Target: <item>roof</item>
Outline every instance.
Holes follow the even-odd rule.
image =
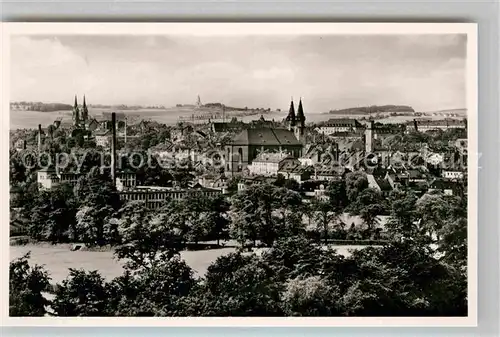
[[[461,126],[465,127],[466,125],[463,120],[452,119],[436,120],[425,120],[419,119],[421,120],[416,120],[417,126]],[[414,121],[409,121],[408,120],[407,125],[414,125]]]
[[[280,166],[278,172],[296,173],[300,173],[306,170],[306,168],[301,165],[299,161],[295,160],[287,160],[280,164]]]
[[[241,123],[220,122],[213,122],[212,125],[214,132],[224,132],[235,129],[241,128]]]
[[[411,169],[407,171],[410,179],[414,179],[425,178],[424,174],[422,174],[419,170],[413,169]]]
[[[95,131],[95,136],[105,136],[110,135],[110,130],[99,130]]]
[[[435,179],[430,185],[431,188],[434,189],[442,189],[440,190],[448,189],[452,189],[457,187],[457,183],[455,182],[443,179]]]
[[[231,145],[302,145],[297,139],[292,131],[285,129],[261,128],[254,128],[252,129],[246,129],[241,132],[233,138]]]
[[[381,179],[375,178],[375,180],[378,185],[382,191],[388,191],[392,190],[392,187],[389,182],[385,179]]]
[[[289,154],[284,152],[277,152],[273,153],[269,152],[262,152],[257,155],[257,157],[252,161],[255,162],[264,162],[279,163],[285,159],[289,157]]]
[[[326,127],[358,127],[362,125],[355,119],[344,118],[341,118],[337,119],[330,119],[321,126]]]

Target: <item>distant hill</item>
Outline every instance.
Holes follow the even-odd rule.
[[[32,102],[10,102],[10,109],[13,110],[37,111],[44,112],[49,112],[65,110],[71,110],[72,106],[67,104],[59,103],[52,103]]]
[[[382,105],[380,106],[374,105],[372,106],[358,107],[342,109],[334,110],[329,111],[330,114],[340,114],[344,115],[349,114],[357,114],[362,115],[375,113],[394,112],[416,112],[412,107],[403,105]]]

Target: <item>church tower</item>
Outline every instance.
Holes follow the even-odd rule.
[[[82,112],[82,116],[83,124],[85,125],[88,119],[88,109],[86,105],[86,101],[85,96],[84,94],[83,101]]]
[[[80,122],[79,109],[77,101],[77,97],[75,94],[75,99],[73,109],[73,122],[74,126],[78,126]]]
[[[288,128],[290,131],[295,127],[296,123],[295,109],[294,108],[293,98],[292,98],[289,110],[289,114],[287,116],[285,120],[286,120]]]
[[[303,107],[301,99],[299,101],[299,105],[296,117],[295,122],[294,132],[298,140],[300,141],[304,138],[305,126],[305,117],[303,109]]]

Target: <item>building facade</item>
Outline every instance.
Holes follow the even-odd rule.
[[[304,139],[305,125],[305,117],[303,109],[302,101],[299,102],[299,107],[296,115],[293,102],[292,100],[289,113],[285,120],[287,128],[258,127],[245,129],[235,136],[230,143],[226,145],[223,157],[225,164],[225,171],[227,175],[241,175],[260,153],[269,152],[284,152],[295,158],[301,158]]]
[[[222,191],[218,189],[203,188],[189,189],[178,189],[163,187],[147,187],[143,186],[135,189],[119,192],[120,200],[125,201],[144,201],[147,207],[154,209],[162,207],[166,201],[183,199],[189,197],[204,196],[208,196],[208,197],[220,195]]]

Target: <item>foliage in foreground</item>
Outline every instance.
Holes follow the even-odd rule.
[[[368,247],[354,252],[347,258],[330,249],[324,250],[302,235],[277,239],[272,248],[261,254],[235,252],[219,258],[211,264],[203,278],[196,278],[193,271],[179,256],[175,251],[166,255],[159,254],[142,267],[128,267],[123,275],[108,282],[95,271],[72,270],[67,279],[57,286],[55,297],[50,306],[55,315],[60,316],[458,316],[467,314],[467,288],[466,275],[460,270],[434,257],[434,252],[416,242],[393,242],[382,247]],[[11,285],[11,315],[41,315],[45,313],[44,307],[49,303],[40,294],[48,284],[45,272],[39,267],[29,268],[25,258],[10,265],[17,271]],[[33,277],[40,276],[46,281],[32,285]]]

